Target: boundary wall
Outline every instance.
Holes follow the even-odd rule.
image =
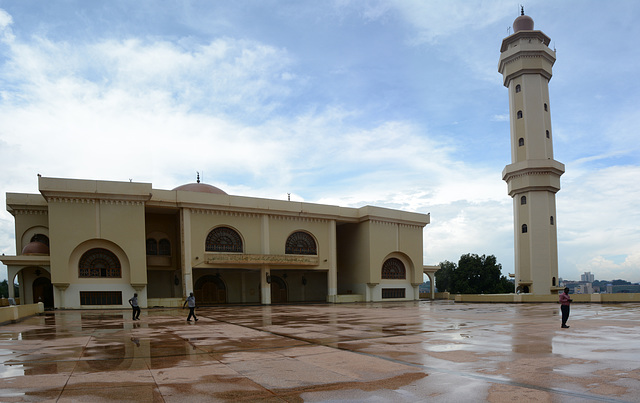
[[[541,295],[529,294],[457,294],[455,297],[455,302],[468,302],[479,303],[483,302],[490,303],[558,303],[558,294]],[[640,303],[640,293],[614,293],[612,294],[569,294],[574,303],[620,303],[631,302]]]
[[[0,307],[0,325],[9,322],[14,323],[23,318],[31,316],[38,314],[42,314],[44,311],[44,304],[40,302],[36,304],[18,305],[14,305],[6,307]]]

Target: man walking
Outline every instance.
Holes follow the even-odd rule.
[[[186,304],[189,308],[189,314],[187,319],[188,323],[190,321],[192,316],[197,322],[199,320],[198,319],[195,314],[195,298],[193,294],[193,292],[191,292],[189,297],[187,298],[183,304],[183,310]]]
[[[137,300],[138,294],[134,293],[133,297],[129,299],[129,302],[132,307],[133,311],[132,312],[132,320],[140,320],[139,318],[141,310],[139,306],[138,305],[138,298]]]
[[[571,326],[566,325],[570,312],[570,304],[572,300],[569,296],[569,288],[565,287],[563,293],[559,297],[559,303],[561,304],[562,322],[561,328],[568,328]]]

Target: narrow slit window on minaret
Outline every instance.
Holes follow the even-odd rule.
[[[524,146],[524,140],[523,138],[519,138],[519,146]]]
[[[546,138],[550,138],[550,135],[549,130],[546,130]]]
[[[517,118],[520,119],[523,117],[523,114],[521,110],[517,112]]]
[[[548,111],[548,106],[545,102],[544,107],[544,111]]]
[[[552,216],[550,216],[550,225],[554,225],[554,217]]]
[[[521,201],[521,205],[526,205],[527,203],[527,201],[526,196],[522,196],[520,200]]]
[[[515,91],[517,93],[521,92],[521,87],[519,83],[517,86],[516,84]]]
[[[522,233],[527,233],[527,226],[528,225],[524,224],[522,226]]]

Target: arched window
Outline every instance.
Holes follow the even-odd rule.
[[[518,142],[519,144],[519,146],[524,146],[524,140],[523,138],[519,138]]]
[[[528,225],[524,224],[522,226],[522,233],[527,233],[527,226]]]
[[[158,245],[156,240],[152,238],[148,238],[146,241],[146,254],[149,255],[157,255],[158,253]]]
[[[161,239],[158,244],[159,245],[158,254],[164,256],[170,256],[171,254],[171,244],[169,240],[167,239]]]
[[[402,261],[396,258],[390,258],[385,261],[382,267],[382,279],[406,279],[406,272],[405,267]]]
[[[305,232],[299,231],[292,234],[287,238],[285,246],[285,254],[311,255],[317,255],[317,249],[315,241],[313,237],[309,234]]]
[[[46,235],[42,234],[35,234],[30,240],[30,242],[39,242],[49,246],[49,239]]]
[[[521,110],[520,109],[517,113],[517,118],[520,119],[523,117],[523,114]]]
[[[548,111],[548,106],[545,102],[544,107],[544,111]]]
[[[550,138],[550,135],[549,130],[546,130],[546,138]]]
[[[525,205],[527,204],[527,200],[526,196],[522,196],[520,199],[521,205]]]
[[[234,252],[243,253],[243,246],[241,237],[236,231],[228,227],[219,227],[212,230],[208,235],[206,241],[205,250],[209,252]]]
[[[519,83],[517,86],[516,84],[515,91],[517,93],[521,92],[521,87]]]
[[[552,216],[550,216],[550,225],[554,225],[554,217]]]
[[[107,249],[99,248],[95,248],[89,250],[82,255],[79,262],[79,277],[84,278],[121,278],[121,268],[119,260],[115,254]]]

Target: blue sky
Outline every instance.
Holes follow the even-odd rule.
[[[56,1],[0,1],[0,204],[5,204],[5,192],[37,193],[37,176],[151,182],[155,188],[169,189],[195,180],[195,171],[201,172],[203,181],[236,195],[295,200],[358,207],[367,204],[432,214],[424,233],[424,265],[457,260],[463,253],[494,254],[506,274],[513,271],[513,206],[500,172],[510,162],[508,96],[497,67],[501,42],[519,11],[519,1],[348,1]],[[560,277],[577,280],[587,270],[603,281],[619,278],[640,282],[640,142],[637,135],[640,124],[640,49],[634,42],[640,35],[640,1],[550,1],[528,1],[524,8],[558,51],[550,89],[555,158],[567,166],[557,198]],[[0,252],[15,254],[13,217],[3,209],[0,213]]]

